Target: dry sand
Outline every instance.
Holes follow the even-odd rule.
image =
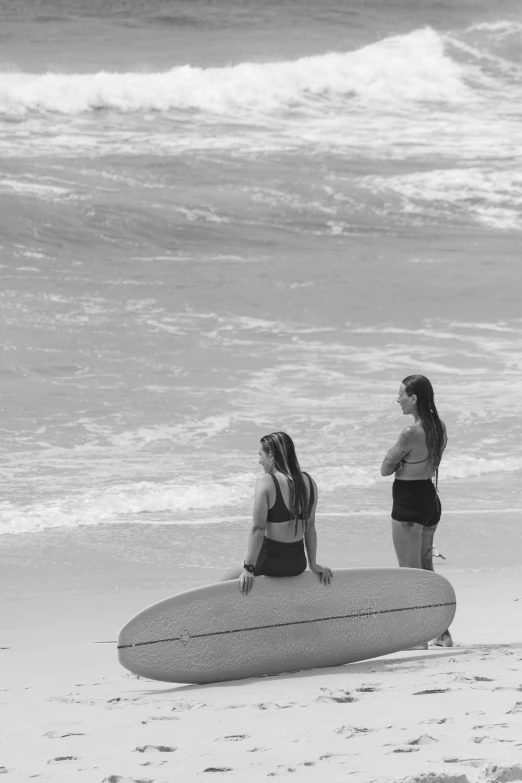
[[[139,679],[119,667],[114,643],[120,625],[151,602],[167,596],[163,593],[110,594],[3,602],[2,607],[0,700],[3,718],[0,772],[7,781],[49,780],[122,783],[221,780],[264,780],[271,777],[287,777],[293,781],[429,781],[433,783],[499,783],[522,779],[522,582],[519,571],[447,574],[457,591],[458,611],[452,630],[456,645],[450,649],[431,648],[426,652],[411,651],[348,666],[203,686],[179,686]]]

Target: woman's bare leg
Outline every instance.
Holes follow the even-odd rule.
[[[434,535],[438,525],[434,525],[429,527],[423,526],[422,532],[421,549],[421,567],[426,570],[434,571],[433,562],[433,545]]]
[[[426,570],[434,571],[433,564],[433,545],[434,535],[437,528],[437,524],[432,526],[423,528],[422,533],[421,558],[422,568]],[[453,646],[453,641],[449,630],[448,629],[431,642],[436,646],[449,647]]]
[[[399,567],[421,568],[421,554],[422,534],[423,526],[416,523],[396,521],[392,519],[392,537]]]
[[[421,568],[421,550],[423,526],[417,523],[401,522],[392,519],[392,537],[394,546],[398,561],[399,567]],[[428,644],[426,643],[407,648],[412,650],[423,649],[428,649]]]

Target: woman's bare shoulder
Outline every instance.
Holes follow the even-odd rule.
[[[269,473],[262,473],[257,476],[256,481],[256,489],[261,489],[259,490],[268,489],[273,483]]]
[[[399,440],[402,442],[406,442],[410,441],[415,438],[422,429],[418,423],[414,423],[403,428],[399,436]]]

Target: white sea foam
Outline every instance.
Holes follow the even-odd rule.
[[[230,415],[218,415],[199,419],[191,419],[187,417],[181,424],[172,426],[166,425],[160,425],[152,427],[141,427],[135,430],[124,431],[110,436],[110,442],[113,446],[122,447],[139,447],[161,441],[170,441],[180,444],[185,444],[198,439],[215,437],[228,429],[234,417]]]
[[[119,523],[126,521],[143,522],[158,521],[158,516],[166,512],[175,515],[175,519],[162,519],[163,523],[186,524],[198,524],[204,521],[214,521],[215,514],[196,517],[191,512],[214,511],[225,508],[236,509],[251,500],[255,474],[246,474],[221,482],[181,484],[176,482],[137,482],[125,484],[116,484],[103,492],[91,491],[79,497],[66,496],[29,505],[16,505],[5,501],[0,508],[0,534],[32,532],[52,528]]]
[[[447,323],[448,327],[462,328],[476,330],[487,330],[497,332],[506,332],[514,334],[517,334],[517,329],[509,326],[504,322],[490,323],[492,322],[471,322],[453,321]]]
[[[64,496],[27,505],[4,502],[0,507],[0,534],[19,534],[53,528],[69,528],[117,523],[190,525],[213,524],[250,517],[255,473],[242,473],[217,482],[198,483],[158,482],[138,482],[114,485],[104,491],[92,490],[82,496]],[[313,474],[323,494],[323,516],[381,516],[383,511],[365,507],[359,499],[360,509],[338,512],[327,508],[332,502],[328,496],[336,497],[340,489],[355,490],[367,489],[381,482],[374,465],[365,469],[357,465],[315,467]],[[513,473],[522,469],[522,458],[482,458],[462,454],[457,458],[445,458],[440,481],[467,479],[496,473],[500,474]],[[447,509],[453,514],[473,513],[457,508]],[[513,513],[516,508],[495,509],[497,513]],[[479,513],[494,513],[486,508],[479,507]]]
[[[456,209],[471,216],[481,223],[504,229],[522,229],[522,173],[515,168],[505,170],[470,168],[455,168],[453,169],[436,169],[408,174],[385,177],[379,176],[367,176],[360,178],[359,183],[375,192],[393,192],[406,199],[406,206],[423,206],[426,210],[444,212],[454,218]]]
[[[69,189],[60,186],[44,184],[33,181],[8,178],[2,178],[0,181],[0,193],[15,193],[20,196],[27,196],[50,201],[61,201],[80,198],[79,194],[74,193]]]
[[[5,155],[50,153],[66,156],[76,155],[80,149],[95,156],[116,153],[175,154],[190,150],[226,150],[231,156],[315,146],[321,148],[359,150],[370,157],[398,159],[436,154],[467,159],[490,158],[493,145],[496,158],[509,158],[519,153],[521,146],[517,107],[521,99],[520,66],[495,51],[468,42],[469,34],[442,34],[428,27],[386,38],[352,51],[328,53],[279,62],[248,62],[217,68],[184,66],[157,73],[136,72],[60,73],[31,74],[8,71],[0,73],[0,116],[20,120],[2,135],[0,150]],[[107,118],[107,112],[127,114],[125,125],[120,127]],[[188,219],[223,220],[220,216],[189,211]],[[484,215],[484,221],[508,224],[508,215]],[[330,221],[331,233],[342,233],[350,229],[340,221]],[[331,211],[330,207],[319,203],[316,210]],[[271,199],[269,189],[258,198]]]
[[[477,23],[467,28],[466,32],[484,32],[496,34],[501,36],[516,35],[522,33],[522,23],[515,20],[497,20],[499,21]]]
[[[19,118],[29,112],[49,112],[74,115],[102,109],[132,112],[203,110],[210,113],[233,116],[244,111],[260,113],[299,108],[323,111],[328,102],[341,103],[352,96],[388,103],[400,101],[461,101],[469,98],[461,66],[445,55],[443,38],[431,28],[425,28],[406,35],[394,36],[348,53],[333,53],[274,63],[247,62],[220,68],[178,67],[160,73],[124,73],[66,74],[56,73],[34,74],[5,72],[0,75],[0,114]]]
[[[441,479],[457,483],[484,476],[515,482],[522,466],[517,410],[521,379],[520,320],[468,322],[433,318],[416,330],[387,322],[364,327],[352,322],[340,330],[295,321],[200,312],[162,310],[152,295],[128,300],[114,312],[146,327],[153,321],[180,329],[188,336],[195,360],[204,356],[210,379],[193,376],[190,364],[180,366],[183,388],[179,388],[171,365],[141,373],[136,383],[129,384],[128,408],[122,412],[119,397],[122,377],[117,370],[97,399],[108,406],[99,410],[93,396],[84,397],[78,410],[89,409],[79,417],[40,416],[33,430],[25,418],[21,429],[6,433],[12,446],[5,467],[14,503],[3,507],[3,532],[38,530],[47,527],[107,524],[114,522],[188,524],[251,513],[255,472],[244,472],[255,465],[258,433],[285,428],[295,439],[302,465],[316,477],[326,508],[337,511],[353,500],[363,508],[370,493],[379,491],[379,461],[405,424],[395,403],[397,366],[428,373],[435,368],[438,407],[450,430],[450,443],[441,469]],[[92,366],[84,377],[70,361],[57,361],[44,369],[55,390],[65,379],[67,387],[92,395]],[[63,294],[47,294],[37,300],[53,311],[69,312],[75,300]],[[101,311],[100,319],[113,304],[100,297],[86,297],[80,313]],[[246,372],[239,347],[243,335],[248,336],[257,365]],[[226,376],[226,387],[221,387],[219,413],[205,415],[215,409],[215,380]],[[219,350],[231,347],[235,358],[221,367]],[[35,491],[34,476],[52,476]],[[189,401],[198,400],[199,414]],[[154,309],[161,310],[151,319],[148,314]],[[231,343],[218,342],[227,334]]]
[[[443,469],[444,477],[456,479],[463,479],[497,473],[500,474],[513,473],[522,470],[522,457],[515,456],[511,457],[479,457],[472,455],[464,454],[458,454],[458,457],[445,457],[443,465]]]
[[[318,468],[314,470],[314,477],[323,491],[331,491],[343,487],[368,487],[373,485],[377,482],[377,478],[374,472],[356,465],[342,465],[344,466],[326,467]]]

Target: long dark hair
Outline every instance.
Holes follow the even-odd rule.
[[[433,387],[428,379],[422,375],[412,375],[405,378],[402,382],[409,397],[415,394],[417,398],[417,412],[424,430],[428,452],[433,470],[437,472],[444,448],[444,430],[435,404]]]
[[[289,435],[284,432],[274,432],[261,438],[260,442],[265,453],[271,453],[275,470],[284,474],[287,478],[290,492],[289,507],[291,519],[295,521],[295,533],[297,534],[299,520],[302,520],[305,530],[309,518],[308,507],[308,495],[302,472],[296,454],[294,444]]]

